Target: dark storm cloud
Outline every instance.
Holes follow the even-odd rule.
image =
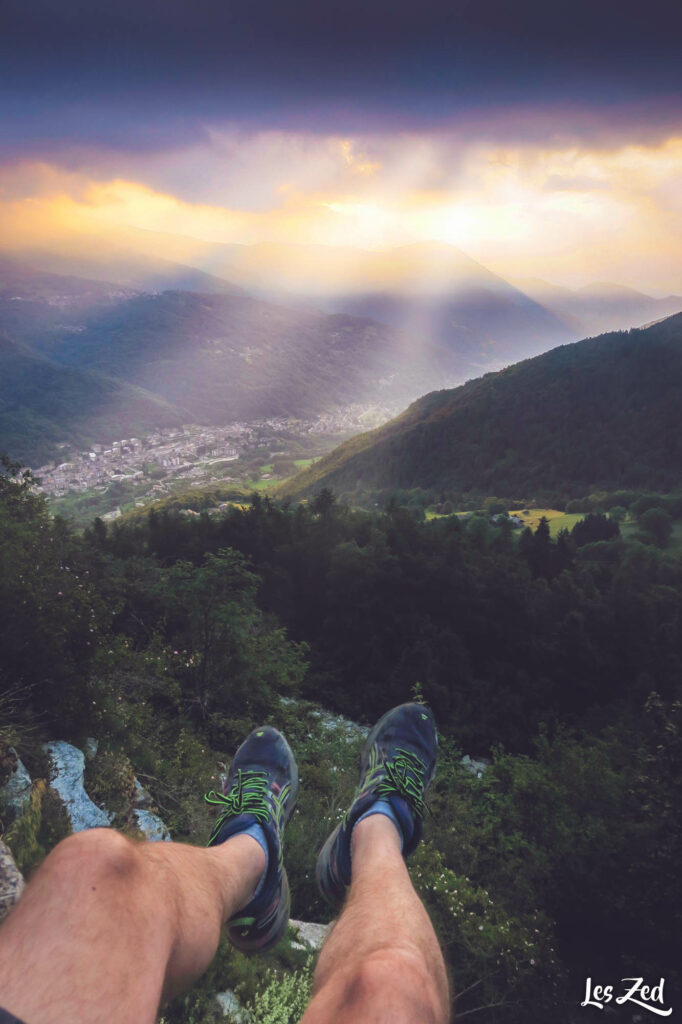
[[[500,111],[541,105],[557,112],[580,132],[617,130],[619,122],[665,130],[680,118],[682,5],[676,0],[651,0],[646,5],[605,0],[512,3],[508,0],[342,0],[240,0],[107,0],[0,0],[0,111],[4,151],[35,152],[87,143],[135,150],[158,149],[200,141],[206,123],[236,122],[253,127],[279,127],[325,131],[427,128],[456,123],[473,130],[484,121],[501,119]],[[534,130],[551,133],[559,127],[548,118],[536,122]]]

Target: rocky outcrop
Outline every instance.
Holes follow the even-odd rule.
[[[85,754],[73,745],[63,741],[52,741],[44,746],[53,760],[50,783],[58,793],[68,812],[74,832],[111,825],[115,815],[96,805],[88,795],[84,787],[85,758],[92,759],[97,756],[98,742],[90,737],[85,743]],[[131,823],[150,841],[170,841],[170,834],[162,819],[151,809],[153,802],[149,794],[135,778],[135,806],[129,808],[124,817]]]
[[[169,832],[161,818],[156,814],[148,810],[142,809],[136,809],[133,813],[136,825],[140,832],[142,832],[147,840],[152,841],[170,841],[171,839]]]
[[[478,758],[473,758],[467,754],[462,757],[460,762],[465,769],[479,778],[481,778],[484,772],[493,762],[489,759],[484,757]]]
[[[52,768],[50,776],[50,785],[56,790],[65,806],[70,818],[73,831],[77,832],[98,827],[105,827],[111,824],[113,815],[97,806],[86,793],[83,783],[85,762],[85,756],[79,749],[64,741],[51,741],[45,745],[45,749],[50,755],[52,762]]]
[[[4,919],[22,894],[24,887],[24,880],[14,861],[11,850],[0,840],[0,922]]]
[[[292,943],[292,948],[301,949],[319,950],[323,944],[332,926],[331,924],[322,924],[291,919],[289,923],[292,928],[296,931],[297,935],[296,939]]]
[[[143,787],[136,777],[134,781],[135,791],[135,808],[132,813],[134,822],[139,830],[150,841],[171,841],[171,836],[165,824],[158,814],[150,809],[154,806],[152,797],[148,791]]]
[[[250,1018],[249,1012],[245,1009],[236,995],[230,988],[224,991],[216,994],[215,999],[221,1012],[236,1024],[247,1024]]]

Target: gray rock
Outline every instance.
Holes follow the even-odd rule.
[[[247,1024],[249,1017],[249,1013],[242,1005],[238,998],[232,990],[228,989],[223,992],[217,993],[215,998],[221,1010],[225,1016],[229,1016],[238,1024]]]
[[[365,739],[369,732],[367,728],[343,716],[324,710],[315,710],[310,712],[311,716],[315,718],[324,732],[335,734],[349,743],[358,742]]]
[[[16,758],[16,763],[14,771],[5,785],[0,792],[0,804],[11,809],[16,816],[20,816],[27,805],[30,798],[31,786],[31,778],[27,770],[13,748],[9,748]]]
[[[297,931],[297,937],[299,941],[292,942],[292,947],[298,949],[308,949],[317,950],[321,948],[332,926],[331,924],[322,924],[291,919],[289,924]]]
[[[50,741],[44,748],[51,756],[53,768],[51,772],[50,783],[60,796],[70,817],[73,831],[77,832],[97,827],[104,827],[111,824],[113,815],[97,806],[87,795],[83,783],[85,760],[83,752],[65,741]]]
[[[138,827],[144,834],[146,838],[151,841],[170,841],[171,839],[169,832],[161,818],[152,812],[142,809],[138,809],[134,811],[134,816]]]
[[[12,908],[18,901],[24,888],[24,880],[14,861],[11,850],[0,840],[0,922],[4,919]]]
[[[135,777],[135,789],[136,793],[135,802],[136,808],[133,813],[137,826],[144,834],[149,841],[171,841],[170,834],[165,824],[158,814],[152,811],[153,799],[149,793]]]
[[[366,738],[370,729],[342,715],[337,714],[320,707],[310,709],[310,714],[318,723],[323,733],[335,733],[348,742],[357,742]],[[280,697],[279,701],[282,706],[290,707],[299,703],[295,698]]]
[[[463,756],[460,762],[465,769],[479,778],[481,778],[484,772],[492,763],[490,759],[486,758],[480,758],[476,759],[472,758],[468,754]]]

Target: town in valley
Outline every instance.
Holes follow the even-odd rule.
[[[56,459],[32,470],[39,482],[38,489],[46,495],[53,511],[85,523],[98,515],[105,521],[115,520],[125,512],[192,489],[229,485],[237,492],[265,489],[291,476],[353,434],[376,427],[388,420],[395,411],[389,407],[352,405],[336,411],[305,419],[273,418],[215,426],[194,424],[154,430],[144,437],[122,438],[108,443],[93,443],[87,450],[71,451],[63,444],[64,460]]]

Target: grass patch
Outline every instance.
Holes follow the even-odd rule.
[[[425,520],[430,521],[436,519],[453,517],[458,518],[468,518],[475,514],[471,511],[459,511],[448,513],[440,513],[431,508],[425,510]]]
[[[583,513],[567,514],[559,510],[548,508],[530,508],[528,509],[510,510],[510,515],[516,516],[522,520],[524,524],[535,531],[540,521],[543,517],[549,522],[550,534],[554,539],[563,528],[570,530],[585,517]]]
[[[567,529],[570,532],[577,523],[585,518],[584,513],[575,513],[573,514],[563,514],[554,519],[549,522],[550,532],[551,537],[556,538],[561,530]]]
[[[250,480],[245,484],[245,487],[248,492],[262,492],[272,488],[278,482],[276,478],[273,477],[267,480],[260,480],[256,481]]]

